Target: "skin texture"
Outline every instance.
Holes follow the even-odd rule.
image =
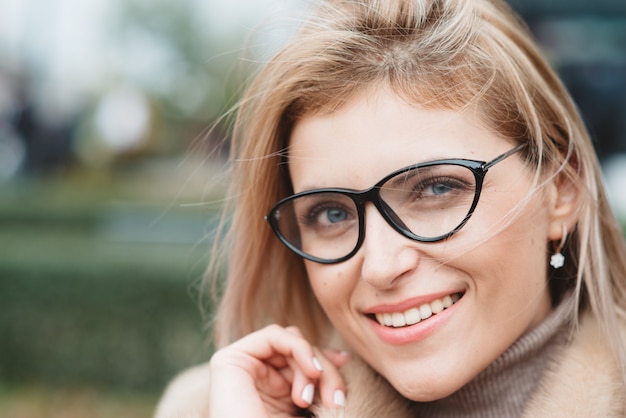
[[[418,401],[431,401],[453,393],[481,372],[523,334],[543,320],[551,310],[547,278],[549,242],[561,238],[563,224],[571,225],[571,199],[559,194],[557,182],[549,181],[541,189],[533,191],[531,174],[518,153],[491,168],[486,177],[478,207],[467,225],[449,240],[436,243],[419,243],[404,237],[390,227],[370,203],[366,209],[366,237],[363,246],[352,259],[329,266],[306,261],[306,268],[314,293],[333,324],[350,347],[383,376],[405,397]],[[384,90],[356,98],[333,113],[306,117],[296,123],[290,140],[289,169],[295,193],[322,187],[367,188],[392,171],[411,164],[445,158],[464,158],[488,161],[517,145],[499,137],[482,126],[474,111],[457,112],[426,109],[410,105]],[[464,297],[444,312],[418,324],[406,336],[403,329],[391,330],[395,342],[386,341],[374,330],[381,327],[366,314],[407,310],[407,306],[462,291]]]

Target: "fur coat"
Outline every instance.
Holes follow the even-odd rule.
[[[582,323],[575,339],[563,352],[556,363],[547,371],[521,418],[561,418],[609,418],[626,417],[626,389],[623,384],[609,348],[602,344],[599,326],[594,320],[587,318]],[[405,418],[416,418],[416,414],[411,410],[412,403],[399,395],[387,382],[362,362],[354,360],[342,368],[348,388],[345,408],[333,410],[315,409],[315,417],[320,418],[379,418],[384,417]],[[189,370],[173,381],[158,406],[155,418],[208,418],[206,401],[208,389],[207,365]]]

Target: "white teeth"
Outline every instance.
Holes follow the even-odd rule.
[[[403,313],[397,312],[396,312],[392,314],[392,317],[393,327],[402,327],[406,325],[406,321]]]
[[[424,304],[419,307],[420,315],[422,320],[429,318],[431,315],[432,317],[432,310],[430,304]]]
[[[404,315],[406,320],[406,324],[408,325],[412,325],[420,322],[421,318],[419,310],[416,308],[412,308],[405,312]]]
[[[384,326],[393,327],[402,327],[419,323],[419,322],[439,313],[453,305],[457,301],[461,298],[461,294],[454,294],[452,295],[447,295],[441,299],[437,299],[429,303],[425,303],[416,308],[412,308],[404,312],[382,313],[376,313],[375,315],[377,322]]]
[[[431,309],[431,310],[433,314],[437,314],[443,311],[444,309],[444,305],[442,300],[439,299],[434,301],[430,303]]]

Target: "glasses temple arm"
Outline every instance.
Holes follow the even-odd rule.
[[[490,168],[503,160],[525,148],[527,144],[521,144],[516,147],[506,152],[495,158],[489,162],[484,163],[482,166],[483,171],[485,171],[485,172]]]

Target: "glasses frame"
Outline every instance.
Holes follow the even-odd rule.
[[[522,150],[527,144],[521,144],[487,162],[483,161],[466,159],[444,159],[414,164],[395,171],[387,175],[370,188],[360,191],[342,188],[325,188],[310,190],[294,194],[282,199],[273,206],[265,218],[275,234],[286,247],[296,254],[308,260],[323,264],[335,264],[348,260],[358,252],[365,239],[365,204],[371,202],[390,226],[402,235],[417,242],[432,243],[447,239],[462,229],[474,213],[481,194],[484,178],[490,168],[514,154]],[[392,178],[412,170],[433,165],[455,165],[468,168],[474,175],[476,182],[474,198],[467,214],[461,222],[449,232],[435,237],[424,237],[417,235],[410,231],[381,197],[380,192],[382,186]],[[333,259],[327,259],[316,257],[306,253],[294,245],[281,234],[276,215],[282,205],[286,203],[304,196],[308,196],[323,193],[338,193],[351,199],[355,204],[358,216],[358,238],[354,248],[347,255]]]

